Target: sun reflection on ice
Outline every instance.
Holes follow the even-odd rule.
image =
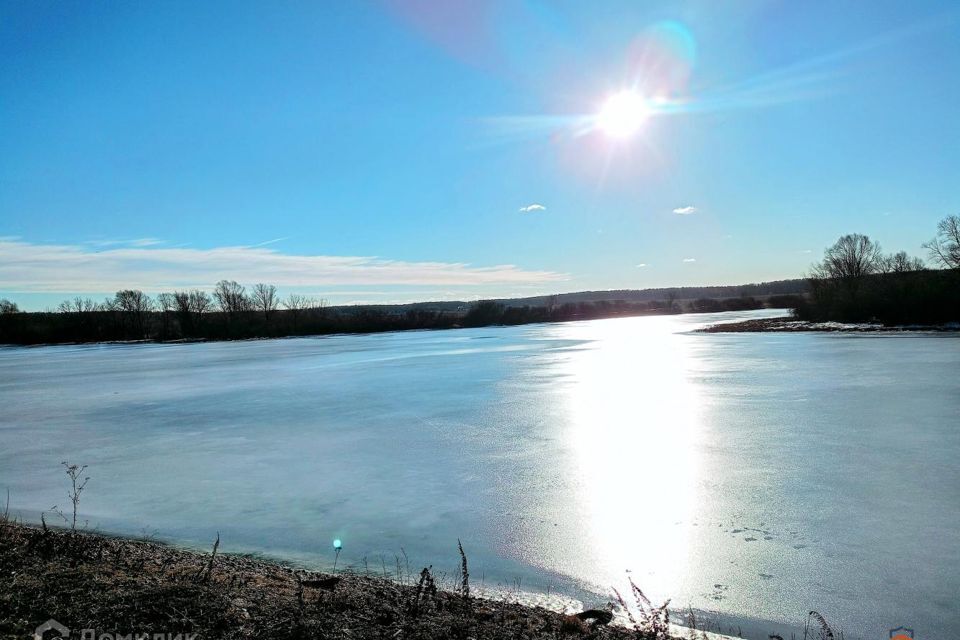
[[[604,323],[605,334],[586,348],[574,352],[564,368],[572,380],[565,398],[570,418],[567,439],[578,468],[578,498],[590,520],[582,525],[589,533],[598,579],[611,581],[603,587],[623,585],[627,570],[649,594],[664,598],[675,593],[685,571],[690,522],[696,502],[698,459],[696,444],[698,396],[688,377],[685,342],[666,338],[675,327],[668,319],[646,318],[641,326],[634,319],[614,320]],[[589,330],[595,337],[598,326],[595,322]]]

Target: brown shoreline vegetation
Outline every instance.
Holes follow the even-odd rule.
[[[71,628],[71,638],[81,638],[81,629],[95,629],[96,637],[146,633],[203,640],[218,638],[353,638],[426,639],[587,638],[596,639],[663,638],[668,637],[609,624],[609,609],[568,616],[541,608],[468,596],[466,589],[455,592],[438,590],[426,569],[415,585],[401,584],[384,578],[345,573],[330,576],[249,557],[187,551],[149,541],[140,541],[0,521],[0,638],[29,638],[38,625],[51,618]]]
[[[915,332],[953,332],[960,331],[960,325],[951,324],[943,325],[921,325],[889,326],[872,323],[844,324],[833,322],[823,322],[819,323],[800,320],[792,317],[777,317],[716,324],[697,330],[696,333],[727,333],[788,332],[879,332],[892,333]]]

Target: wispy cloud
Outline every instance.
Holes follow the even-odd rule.
[[[636,265],[636,268],[644,268],[648,266],[647,263],[640,263]]]
[[[873,51],[885,48],[894,48],[911,39],[918,39],[934,31],[953,28],[960,14],[953,9],[932,14],[920,21],[907,24],[865,40],[853,41],[846,47],[796,61],[699,96],[693,100],[673,105],[672,112],[709,112],[757,108],[823,97],[844,90],[844,79],[857,72],[856,61]]]
[[[87,240],[84,244],[97,247],[115,247],[119,246],[140,247],[148,247],[162,245],[164,241],[154,238],[146,238],[124,239],[101,239]]]
[[[673,214],[684,215],[689,215],[695,213],[697,210],[697,208],[693,206],[683,206],[685,207],[680,207],[673,209]]]
[[[684,258],[682,261],[685,263],[692,263],[696,262],[696,258],[695,258],[689,257],[691,258]]]
[[[0,290],[11,292],[112,292],[125,287],[134,287],[149,291],[191,287],[209,287],[222,278],[234,279],[243,283],[268,282],[283,287],[310,287],[390,285],[461,286],[505,285],[518,286],[566,280],[567,275],[549,271],[525,270],[513,265],[478,267],[463,263],[397,261],[375,257],[306,255],[285,254],[268,248],[234,246],[205,249],[138,246],[122,246],[97,250],[85,245],[37,244],[15,239],[0,239]]]
[[[265,246],[286,240],[291,237],[287,236],[285,237],[281,237],[269,240],[248,246],[248,248],[253,248]]]
[[[526,213],[538,211],[542,211],[547,210],[545,206],[537,203],[533,203],[526,206],[520,207],[519,210],[522,213]]]

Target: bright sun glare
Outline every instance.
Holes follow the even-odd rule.
[[[631,136],[639,130],[650,114],[648,103],[642,96],[633,91],[623,91],[609,97],[596,117],[597,126],[609,136],[617,138],[625,138]]]

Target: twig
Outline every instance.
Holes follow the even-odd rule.
[[[214,562],[220,542],[219,530],[218,531],[211,555],[206,566],[201,568],[198,572],[195,577],[197,581],[201,580],[205,582],[209,581],[211,576]]]
[[[461,558],[461,593],[464,598],[469,600],[470,596],[469,585],[469,576],[467,558],[460,540],[458,537],[458,547]]]

